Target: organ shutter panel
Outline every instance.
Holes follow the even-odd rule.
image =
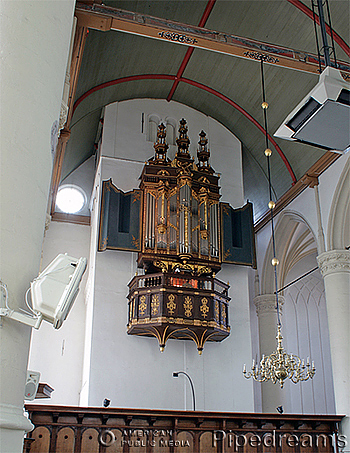
[[[103,251],[107,249],[112,249],[132,251],[141,251],[141,212],[142,190],[135,190],[125,193],[112,184],[112,180],[103,181],[102,192],[100,226],[99,243],[98,250]]]
[[[222,226],[221,231],[222,259],[223,263],[241,264],[256,267],[255,242],[253,224],[253,212],[252,203],[249,202],[241,208],[234,209],[227,203],[220,203],[221,224]]]

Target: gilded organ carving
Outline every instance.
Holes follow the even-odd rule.
[[[198,352],[202,352],[205,341],[220,341],[229,335],[230,329],[227,320],[229,298],[228,291],[229,286],[217,279],[214,275],[221,269],[220,224],[220,215],[219,204],[220,196],[219,177],[209,163],[210,154],[208,146],[208,140],[204,131],[200,132],[197,153],[198,163],[194,161],[189,152],[190,143],[187,122],[181,119],[176,143],[178,148],[173,161],[167,157],[168,144],[166,138],[166,127],[162,124],[158,125],[157,139],[154,145],[155,154],[146,163],[141,175],[140,190],[143,194],[141,243],[138,258],[138,267],[144,269],[145,275],[137,276],[130,282],[129,300],[139,299],[139,317],[131,309],[128,324],[128,334],[154,336],[158,339],[162,352],[168,339],[192,339],[197,344]]]

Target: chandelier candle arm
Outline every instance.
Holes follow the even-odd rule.
[[[279,382],[281,388],[283,388],[285,380],[289,379],[294,383],[305,381],[314,376],[316,371],[313,360],[310,366],[310,359],[307,358],[306,363],[297,356],[292,354],[287,354],[283,347],[282,342],[281,326],[279,324],[276,338],[277,340],[277,349],[268,356],[262,355],[262,358],[259,364],[256,364],[254,358],[253,360],[251,370],[247,372],[245,364],[243,368],[243,376],[248,379],[252,377],[255,381],[262,382],[270,380],[275,384]]]

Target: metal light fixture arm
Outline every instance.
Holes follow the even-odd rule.
[[[186,372],[180,371],[178,372],[173,372],[173,377],[178,377],[179,374],[184,374],[188,379],[190,383],[192,393],[193,403],[193,410],[196,411],[195,394],[194,386],[193,382],[191,378]]]

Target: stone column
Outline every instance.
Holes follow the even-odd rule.
[[[52,157],[50,143],[52,125],[59,117],[74,10],[74,0],[58,2],[27,1],[1,1],[0,28],[0,37],[2,50],[1,73],[1,126],[0,147],[1,151],[0,200],[1,209],[0,230],[1,245],[0,262],[0,279],[3,285],[0,296],[4,304],[6,286],[8,294],[8,305],[15,310],[25,307],[24,298],[31,281],[38,275],[52,168]],[[6,453],[21,453],[23,449],[23,435],[33,426],[23,412],[24,395],[31,328],[12,319],[0,318],[0,325],[0,451]]]
[[[349,367],[350,360],[350,250],[332,250],[320,254],[317,258],[319,267],[324,279],[329,329],[331,353],[336,409],[337,414],[346,416],[342,423],[340,428],[342,434],[347,436],[347,445],[343,451],[350,451],[350,365]]]
[[[260,354],[269,355],[277,349],[277,342],[276,338],[277,332],[277,320],[276,299],[276,295],[272,294],[266,294],[264,295],[259,295],[254,298],[254,303],[256,307],[256,311],[258,318]],[[262,411],[266,413],[276,413],[276,407],[283,405],[283,392],[278,383],[274,384],[269,381],[261,383],[262,397]],[[281,311],[284,300],[283,296],[278,296],[279,303],[280,315],[282,314]]]

